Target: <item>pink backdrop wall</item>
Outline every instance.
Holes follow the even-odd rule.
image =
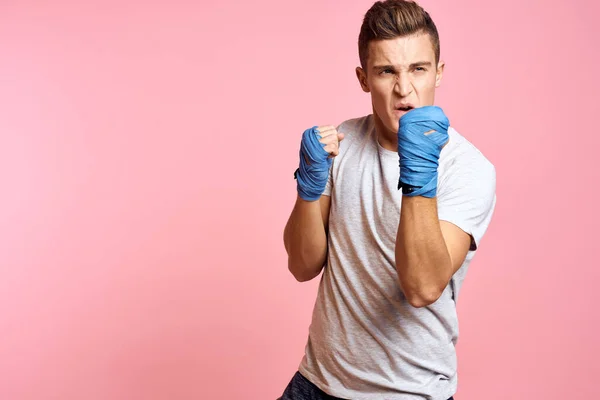
[[[295,198],[294,172],[301,131],[315,124],[334,124],[370,112],[368,95],[361,92],[354,75],[359,24],[371,1],[241,1],[195,5],[159,0],[148,2],[1,2],[0,12],[0,398],[8,400],[69,399],[275,399],[289,381],[302,355],[318,280],[299,285],[288,272],[281,234]],[[598,235],[598,128],[599,98],[597,1],[422,1],[438,24],[447,74],[436,98],[458,130],[476,144],[496,166],[498,174],[498,205],[493,223],[470,270],[460,298],[459,385],[457,400],[599,399],[600,337]]]

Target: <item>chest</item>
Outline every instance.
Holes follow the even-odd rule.
[[[386,158],[375,152],[365,151],[354,153],[354,157],[343,158],[333,171],[333,188],[330,221],[336,221],[336,228],[344,231],[339,233],[344,235],[349,241],[370,242],[386,251],[394,248],[399,221],[402,193],[397,188],[399,176],[399,169],[397,160],[391,157]]]

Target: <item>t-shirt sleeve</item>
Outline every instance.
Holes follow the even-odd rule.
[[[329,169],[328,177],[326,185],[323,193],[321,194],[324,195],[331,196],[332,186],[332,178],[333,162],[332,165]]]
[[[332,189],[333,185],[332,175],[333,175],[334,166],[339,155],[338,156],[333,158],[332,164],[329,170],[327,182],[323,193],[321,194],[324,195],[331,196]],[[344,132],[343,123],[335,127],[339,134],[339,132]],[[344,140],[348,139],[345,137],[343,141],[340,144],[340,154],[343,150],[344,144],[345,144]]]
[[[437,199],[439,219],[452,223],[471,236],[471,244],[470,251],[476,251],[490,223],[496,202],[496,177],[495,166],[479,153],[472,157],[466,156],[454,163],[447,172],[447,177],[439,183]]]

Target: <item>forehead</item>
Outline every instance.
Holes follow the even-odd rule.
[[[370,41],[369,46],[368,65],[394,65],[407,66],[415,62],[428,61],[435,64],[435,55],[432,43],[429,34],[423,33],[399,37],[392,39]]]

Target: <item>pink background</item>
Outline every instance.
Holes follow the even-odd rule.
[[[244,1],[189,4],[158,0],[147,2],[1,2],[0,12],[0,400],[273,399],[283,391],[302,357],[318,280],[299,285],[287,270],[282,232],[296,195],[293,178],[301,132],[312,125],[336,124],[371,112],[369,96],[361,92],[353,71],[358,62],[356,44],[360,21],[372,1]],[[600,179],[598,163],[599,55],[598,1],[422,1],[439,26],[446,75],[436,98],[458,130],[478,146],[498,168],[498,204],[495,217],[469,273],[460,297],[459,400],[599,399],[600,336],[597,186]]]

